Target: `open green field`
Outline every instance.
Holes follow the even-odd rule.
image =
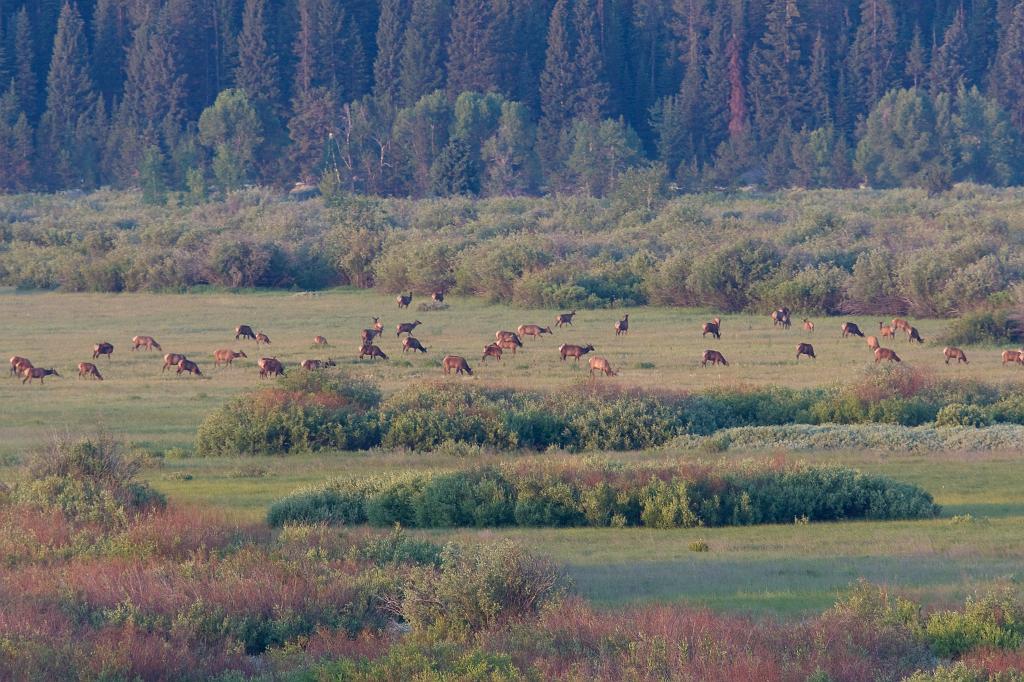
[[[522,323],[552,324],[556,311],[519,309],[485,304],[475,299],[451,299],[449,309],[434,311],[398,310],[392,297],[365,291],[335,290],[313,295],[281,292],[196,294],[192,295],[18,293],[0,290],[0,353],[28,357],[38,367],[56,367],[63,377],[30,386],[13,379],[0,383],[0,456],[15,454],[39,442],[49,432],[90,430],[100,426],[151,449],[188,448],[204,415],[229,397],[260,382],[255,364],[260,355],[276,356],[292,369],[305,358],[332,358],[392,391],[408,383],[441,378],[440,359],[447,352],[466,356],[476,371],[472,378],[452,379],[552,391],[590,379],[584,365],[560,361],[557,347],[562,343],[593,344],[621,375],[606,380],[626,387],[690,391],[710,386],[779,385],[803,387],[851,379],[873,360],[862,338],[841,338],[839,327],[844,318],[817,319],[814,334],[804,332],[797,321],[789,332],[773,327],[768,316],[731,315],[723,317],[721,341],[701,337],[701,323],[717,313],[657,307],[622,310],[580,310],[573,327],[555,330],[554,336],[525,340],[526,348],[499,363],[479,364],[482,349],[497,329],[513,329]],[[1001,367],[998,348],[966,348],[970,365],[946,366],[934,338],[944,330],[945,321],[915,321],[927,343],[910,345],[902,335],[889,343],[907,363],[944,375],[998,382],[1024,382],[1020,366]],[[167,352],[183,353],[199,363],[203,378],[161,373],[161,352],[130,352],[130,338],[138,333],[154,336]],[[370,325],[374,316],[381,316],[386,328],[380,346],[392,358],[386,362],[356,359],[360,330]],[[90,361],[93,344],[102,341],[114,343],[114,358],[97,360],[105,382],[78,380],[75,368],[80,361]],[[398,322],[422,320],[415,334],[431,352],[403,357],[394,329]],[[252,341],[234,341],[234,327],[242,322],[270,335],[272,347],[258,351]],[[230,369],[213,369],[212,351],[229,347],[249,353]],[[705,348],[721,350],[731,366],[702,369],[699,358]],[[818,359],[794,358],[798,341],[813,342]],[[628,336],[615,337],[612,325],[627,311],[631,324]],[[876,318],[854,318],[866,333],[877,330]],[[311,339],[320,333],[333,345],[327,349],[314,349]]]

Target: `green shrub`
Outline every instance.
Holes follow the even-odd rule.
[[[1024,605],[1016,594],[1007,590],[986,595],[980,599],[968,599],[964,611],[942,611],[934,613],[928,618],[925,627],[925,635],[933,651],[942,658],[952,658],[983,646],[1001,649],[1016,649],[1024,645]]]
[[[978,428],[988,426],[993,422],[986,410],[976,405],[967,405],[960,403],[954,403],[942,407],[938,412],[935,419],[936,425],[940,427],[961,426]]]
[[[946,333],[943,337],[943,342],[952,345],[987,345],[1018,344],[1024,340],[1024,331],[1018,318],[1009,309],[1002,310],[970,312],[952,320]]]

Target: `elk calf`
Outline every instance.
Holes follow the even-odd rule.
[[[616,336],[628,334],[629,326],[629,320],[628,322],[629,315],[626,313],[622,319],[615,323],[614,327]]]
[[[708,349],[708,350],[703,351],[701,365],[706,368],[709,362],[713,366],[720,364],[727,367],[729,364],[724,356],[719,351]]]
[[[178,366],[180,362],[186,358],[184,354],[169,353],[164,356],[164,363],[161,372],[163,373],[167,368]]]
[[[78,374],[79,378],[84,378],[90,376],[102,381],[103,378],[95,364],[88,362],[81,362],[78,366]]]
[[[313,345],[316,346],[327,346],[329,345],[326,338],[320,335],[314,336]]]
[[[606,376],[617,376],[617,372],[612,369],[609,362],[604,357],[598,356],[594,356],[589,359],[590,375],[593,379],[595,370],[599,372],[603,372]]]
[[[538,338],[544,334],[554,335],[549,327],[544,327],[534,324],[526,324],[518,326],[517,330],[517,334],[521,337],[531,336],[537,338]]]
[[[132,338],[133,351],[143,348],[146,350],[154,350],[154,349],[162,351],[160,344],[151,336],[137,335]]]
[[[464,357],[458,356],[448,355],[444,357],[442,362],[444,374],[448,375],[453,371],[457,374],[461,374],[465,373],[469,375],[474,374]]]
[[[11,376],[19,376],[23,374],[24,369],[33,367],[33,364],[26,358],[19,356],[12,356],[9,361],[10,365],[10,372]]]
[[[114,350],[114,346],[108,342],[99,342],[94,347],[92,358],[96,359],[102,355],[106,355],[109,360]]]
[[[219,349],[214,352],[215,367],[219,367],[223,364],[228,366],[232,366],[233,360],[239,358],[247,358],[245,351],[234,351],[231,349]]]
[[[503,352],[503,349],[495,342],[484,347],[481,363],[483,363],[487,357],[494,357],[497,361],[501,361]]]
[[[858,325],[852,322],[844,322],[841,328],[843,339],[851,335],[858,336],[862,338],[866,335],[860,330]]]
[[[380,358],[387,361],[388,357],[378,346],[371,344],[365,344],[359,348],[359,360],[363,359],[365,356],[369,356],[371,360],[375,358]]]
[[[809,333],[813,333],[814,329],[814,323],[809,320],[805,318],[802,320],[804,330]]]
[[[1009,362],[1014,363],[1024,364],[1024,353],[1019,350],[1004,350],[1001,355],[1003,367]]]
[[[866,336],[865,340],[868,346],[872,351],[880,347],[879,341],[876,336]]]
[[[180,375],[184,372],[190,373],[190,375],[203,376],[197,364],[187,358],[183,358],[178,364],[176,374]]]
[[[60,377],[59,373],[54,368],[47,369],[31,367],[27,367],[23,369],[22,375],[23,377],[22,383],[30,383],[34,379],[38,379],[42,385],[46,376],[53,376]]]
[[[239,340],[239,338],[246,338],[256,340],[256,335],[253,330],[249,325],[238,325],[235,330],[235,340]]]
[[[558,347],[562,362],[568,357],[574,357],[578,365],[580,357],[581,357],[587,353],[594,351],[595,349],[590,343],[585,346],[581,346],[573,344],[564,344]]]
[[[808,343],[799,343],[796,348],[796,359],[798,360],[803,355],[816,359],[815,351],[812,344]]]
[[[884,360],[891,362],[901,362],[901,360],[897,354],[893,350],[880,347],[874,350],[875,363],[877,364]]]
[[[896,330],[909,331],[910,325],[908,321],[904,319],[900,318],[894,318],[891,322],[891,326]]]
[[[271,340],[266,334],[262,332],[258,332],[256,335],[255,340],[258,347],[260,344],[271,345]]]
[[[413,293],[410,291],[408,295],[398,295],[396,299],[397,304],[399,308],[408,308],[411,303],[413,299]]]
[[[958,365],[961,362],[968,364],[968,360],[963,350],[955,347],[946,347],[943,351],[946,365],[950,364],[950,360],[956,360]]]
[[[568,313],[561,313],[556,316],[555,323],[555,327],[561,327],[564,325],[573,325],[573,319],[576,314],[576,309]]]
[[[896,330],[893,326],[885,325],[881,322],[879,322],[880,337],[885,338],[895,338],[895,334]]]
[[[702,338],[708,334],[712,334],[716,340],[720,339],[720,318],[717,317],[708,322],[703,323],[702,328]]]
[[[916,341],[921,344],[925,343],[924,342],[918,331],[915,327],[910,327],[907,331],[908,339],[908,343],[911,342]]]
[[[423,347],[419,340],[412,336],[407,336],[402,343],[404,355],[408,350],[419,351],[423,353],[427,353],[427,349]]]
[[[403,333],[410,334],[418,325],[423,324],[418,320],[410,323],[401,323],[397,325],[396,330],[396,337],[401,335]]]
[[[324,361],[317,359],[306,359],[300,365],[303,370],[309,371],[318,370],[323,368],[336,366],[336,362],[332,359]]]
[[[275,357],[268,358],[263,356],[258,361],[257,365],[259,369],[260,378],[266,378],[272,376],[282,376],[286,373],[283,364]]]

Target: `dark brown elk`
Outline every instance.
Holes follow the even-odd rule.
[[[525,337],[530,336],[538,338],[544,334],[554,335],[550,327],[543,327],[533,324],[524,324],[517,327],[517,332],[520,337]]]
[[[487,357],[494,357],[497,361],[501,361],[503,352],[503,349],[495,342],[484,347],[483,355],[481,359],[482,364]]]
[[[771,313],[771,317],[774,326],[781,326],[788,330],[791,325],[791,315],[790,310],[786,307],[782,307],[777,309]]]
[[[453,371],[457,374],[461,374],[465,373],[469,375],[473,374],[472,370],[465,359],[464,357],[449,355],[444,357],[442,362],[444,374],[449,374]]]
[[[180,375],[185,372],[189,373],[191,375],[202,376],[202,373],[196,363],[184,357],[178,364],[176,374]]]
[[[99,342],[94,347],[92,359],[96,359],[102,355],[106,355],[109,360],[114,350],[114,346],[108,342]]]
[[[841,328],[843,338],[852,335],[864,338],[864,333],[860,330],[858,325],[852,322],[844,322]]]
[[[583,346],[572,344],[564,344],[558,347],[562,362],[568,357],[574,357],[578,365],[580,357],[596,349],[590,344]]]
[[[813,333],[814,329],[814,323],[806,318],[802,320],[804,330],[809,333]]]
[[[306,359],[300,365],[303,370],[309,371],[318,370],[323,368],[336,366],[336,362],[332,359],[324,361],[317,359]]]
[[[445,292],[442,290],[437,290],[431,293],[431,300],[437,303],[443,303],[445,296]]]
[[[875,336],[866,336],[865,340],[868,346],[872,351],[880,347],[879,339]]]
[[[958,365],[961,362],[968,364],[968,360],[963,350],[955,347],[946,347],[943,351],[946,365],[950,364],[950,360],[956,360]]]
[[[924,342],[918,331],[915,327],[910,327],[907,332],[908,338],[908,342],[916,341],[921,344],[925,343]]]
[[[715,339],[720,339],[720,318],[717,317],[708,322],[703,323],[702,328],[702,338],[711,333]]]
[[[233,360],[239,358],[247,358],[245,351],[235,351],[232,349],[220,349],[214,352],[215,367],[219,367],[223,364],[228,366],[232,366]]]
[[[410,323],[401,323],[397,325],[396,330],[396,337],[401,335],[403,333],[410,334],[418,325],[423,324],[418,320]]]
[[[30,383],[34,379],[39,379],[42,385],[46,376],[53,376],[60,377],[59,373],[54,368],[47,369],[31,367],[25,367],[22,372],[22,383]]]
[[[518,348],[522,346],[521,342],[517,338],[508,337],[504,337],[497,341],[497,345],[504,351],[511,350],[515,357]]]
[[[423,346],[419,340],[412,336],[408,336],[402,341],[403,350],[403,354],[410,350],[426,353],[427,349]]]
[[[375,329],[365,329],[361,331],[361,340],[364,344],[372,342],[375,337],[380,335],[379,331]]]
[[[12,356],[9,361],[10,365],[10,374],[13,376],[20,376],[23,372],[24,369],[33,367],[33,364],[26,358],[19,356]]]
[[[182,360],[186,359],[185,354],[169,353],[164,356],[164,363],[162,369],[162,374],[168,367],[176,367]]]
[[[413,299],[413,293],[410,291],[408,295],[398,295],[396,299],[397,304],[399,308],[408,308],[411,303]]]
[[[713,366],[720,364],[727,367],[729,364],[723,354],[716,350],[707,349],[703,352],[701,361],[702,367],[707,367],[708,363],[709,363]]]
[[[240,338],[246,338],[256,340],[256,335],[253,330],[249,325],[238,325],[235,330],[235,340],[238,340]]]
[[[365,344],[359,348],[359,360],[363,359],[365,356],[369,356],[371,359],[380,358],[387,361],[388,357],[378,346],[371,344]]]
[[[265,378],[273,376],[282,376],[286,373],[283,364],[275,357],[268,358],[264,356],[258,360],[257,365],[259,369],[260,378]]]
[[[895,334],[896,330],[893,326],[883,324],[883,322],[879,322],[880,337],[885,338],[895,338]]]
[[[154,349],[162,351],[160,344],[151,336],[137,335],[132,338],[133,351],[143,348],[146,350],[152,350]]]
[[[103,378],[95,364],[88,362],[81,362],[78,366],[78,374],[79,378],[92,377],[102,381]]]
[[[894,318],[891,322],[891,326],[895,329],[893,330],[909,331],[910,325],[908,321],[904,319],[900,318]]]
[[[799,343],[796,348],[796,359],[798,360],[803,355],[816,359],[815,351],[812,344],[808,343]]]
[[[594,371],[602,372],[607,376],[617,376],[617,372],[614,371],[605,357],[595,356],[589,359],[590,376],[594,377]]]
[[[257,346],[261,345],[259,344],[271,345],[271,341],[269,337],[263,332],[258,332],[255,338]]]
[[[313,345],[316,346],[327,346],[329,345],[326,338],[320,335],[314,336]]]
[[[628,322],[629,315],[625,313],[624,318],[615,323],[614,327],[616,335],[624,335],[628,334],[629,326],[629,320]]]
[[[1004,366],[1009,362],[1013,363],[1024,364],[1024,353],[1019,350],[1004,350],[1001,355],[1002,363]]]
[[[576,314],[575,310],[568,313],[561,313],[556,316],[555,323],[555,327],[561,327],[564,325],[573,325],[573,319]]]
[[[877,364],[884,360],[891,362],[901,362],[901,360],[894,350],[880,347],[874,350],[875,363]]]

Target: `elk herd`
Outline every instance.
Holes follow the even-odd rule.
[[[888,323],[879,322],[877,335],[866,335],[857,323],[845,320],[840,327],[841,338],[863,338],[876,363],[902,361],[895,350],[881,346],[879,341],[895,340],[897,333],[905,333],[908,343],[925,343],[918,330],[905,319],[895,318]],[[480,364],[490,358],[497,362],[509,351],[514,357],[526,338],[541,340],[544,335],[554,335],[553,327],[534,324],[520,324],[515,331],[498,330],[493,341],[484,345]],[[375,341],[382,338],[384,327],[380,317],[372,317],[372,325],[361,331],[357,358],[386,361],[390,358]],[[10,374],[28,384],[37,379],[42,385],[47,376],[62,377],[55,368],[36,368],[28,358],[16,355],[10,358]],[[426,354],[430,350],[412,333],[424,323],[418,320],[402,322],[395,327],[403,355],[409,352]],[[177,375],[204,376],[197,362],[180,353],[164,353],[161,374],[172,368]],[[564,343],[557,348],[561,361],[572,358],[578,367],[581,358],[595,351],[595,345]],[[270,336],[245,324],[235,327],[235,340],[254,341],[257,348],[271,346]],[[473,375],[473,370],[464,356],[448,354],[441,361],[442,373]],[[244,350],[221,348],[213,352],[214,368],[231,368],[235,360],[249,357]],[[281,376],[286,372],[285,364],[274,357],[259,357],[256,363],[261,378]],[[594,355],[588,358],[590,377],[596,373],[614,377],[618,374],[605,357]],[[131,351],[164,351],[153,336],[137,335],[131,338]],[[701,357],[701,367],[730,366],[726,358],[719,350],[705,349]],[[722,339],[722,319],[715,317],[701,325],[701,338]],[[791,311],[783,306],[770,313],[774,327],[791,328]],[[104,379],[95,362],[82,362],[77,365],[79,378]],[[105,356],[110,363],[114,352],[114,344],[104,341],[93,345],[92,360],[96,361]],[[336,366],[335,359],[305,359],[298,366],[303,370],[310,371]],[[947,347],[943,349],[944,361],[968,364],[967,356],[961,348]],[[1004,367],[1007,363],[1024,365],[1024,349],[1003,351],[1001,357]],[[573,327],[577,311],[558,313],[554,320],[554,328]],[[814,346],[805,341],[796,344],[796,361],[802,358],[817,359]],[[630,329],[629,315],[625,314],[612,327],[616,336],[627,336]],[[408,309],[413,297],[412,292],[397,296],[398,309]],[[320,349],[331,347],[325,336],[315,335],[311,346]],[[815,324],[804,317],[802,327],[806,334],[814,335]],[[436,303],[444,300],[444,291],[435,291],[431,297]]]

